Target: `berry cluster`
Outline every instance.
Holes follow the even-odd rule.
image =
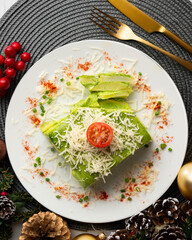
[[[31,57],[29,53],[27,52],[23,52],[20,56],[20,60],[16,62],[15,59],[15,58],[17,54],[21,49],[21,46],[19,42],[13,42],[11,45],[6,47],[4,51],[5,55],[6,56],[0,55],[0,97],[6,96],[5,95],[6,93],[8,88],[9,88],[12,81],[16,74],[17,70],[19,71],[23,71],[25,68],[25,63],[30,61]]]

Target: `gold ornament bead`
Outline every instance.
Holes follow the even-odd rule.
[[[81,234],[77,236],[74,238],[72,239],[75,240],[105,240],[106,239],[106,235],[103,233],[101,233],[97,236],[95,236],[91,234]]]
[[[182,195],[187,199],[191,201],[192,201],[192,162],[188,162],[190,163],[185,164],[180,170],[178,174],[177,181],[179,189]]]

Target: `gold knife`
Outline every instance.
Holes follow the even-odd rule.
[[[126,0],[107,0],[126,16],[132,20],[135,23],[149,33],[155,32],[159,32],[163,33],[167,36],[169,37],[176,42],[181,46],[191,53],[192,53],[192,46],[185,42],[177,36],[163,26],[159,23],[153,19],[148,15],[143,12],[132,4]]]

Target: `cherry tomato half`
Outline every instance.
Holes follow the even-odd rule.
[[[89,143],[96,147],[101,148],[106,147],[112,142],[113,136],[113,131],[111,127],[107,124],[102,122],[95,122],[88,127],[86,135],[87,135],[87,140],[88,138]]]

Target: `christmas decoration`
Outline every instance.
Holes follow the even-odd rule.
[[[66,222],[60,217],[53,213],[49,212],[40,212],[37,214],[35,214],[26,222],[23,225],[22,231],[19,240],[28,240],[45,239],[64,240],[70,240],[71,238],[71,234]]]
[[[154,233],[152,239],[153,240],[186,240],[185,235],[182,228],[181,228],[177,226],[165,226],[164,228],[160,229],[158,233]]]
[[[179,209],[179,218],[182,220],[180,221],[186,222],[190,221],[189,220],[190,217],[192,220],[192,202],[188,201],[187,201],[182,204],[180,204]]]
[[[91,234],[81,234],[77,236],[74,238],[72,239],[75,240],[105,240],[106,239],[106,235],[103,233],[101,233],[97,236],[95,236]]]
[[[118,230],[114,232],[113,232],[108,236],[107,240],[118,240],[116,239],[121,240],[126,240],[131,239],[131,238],[133,234],[130,233],[125,229],[121,230]]]
[[[172,198],[170,197],[166,199],[160,199],[155,202],[150,208],[149,206],[148,212],[152,220],[155,225],[164,225],[173,224],[178,218],[178,208],[179,202],[176,198]]]
[[[10,199],[5,196],[0,196],[0,219],[5,220],[9,220],[15,213],[16,208],[14,204]]]
[[[21,44],[18,42],[14,42],[9,46],[7,46],[4,50],[4,54],[0,55],[0,97],[4,97],[6,94],[7,90],[12,82],[12,81],[15,76],[17,71],[15,70],[22,71],[25,69],[25,63],[30,61],[31,57],[29,53],[27,52],[23,52],[20,56],[21,60],[15,62],[15,58],[18,53],[21,49]]]
[[[137,233],[138,232],[142,232],[146,237],[150,238],[151,236],[151,234],[154,228],[154,225],[151,219],[147,216],[147,212],[145,211],[144,211],[135,216],[133,216],[129,218],[125,221],[126,229],[130,231],[132,230],[133,231]]]
[[[190,163],[185,164],[180,170],[178,174],[177,181],[179,189],[182,195],[187,199],[191,201],[192,201],[192,177],[191,179],[192,173],[192,162],[188,162]]]
[[[1,138],[0,141],[0,162],[5,158],[6,154],[6,147],[5,143]]]

